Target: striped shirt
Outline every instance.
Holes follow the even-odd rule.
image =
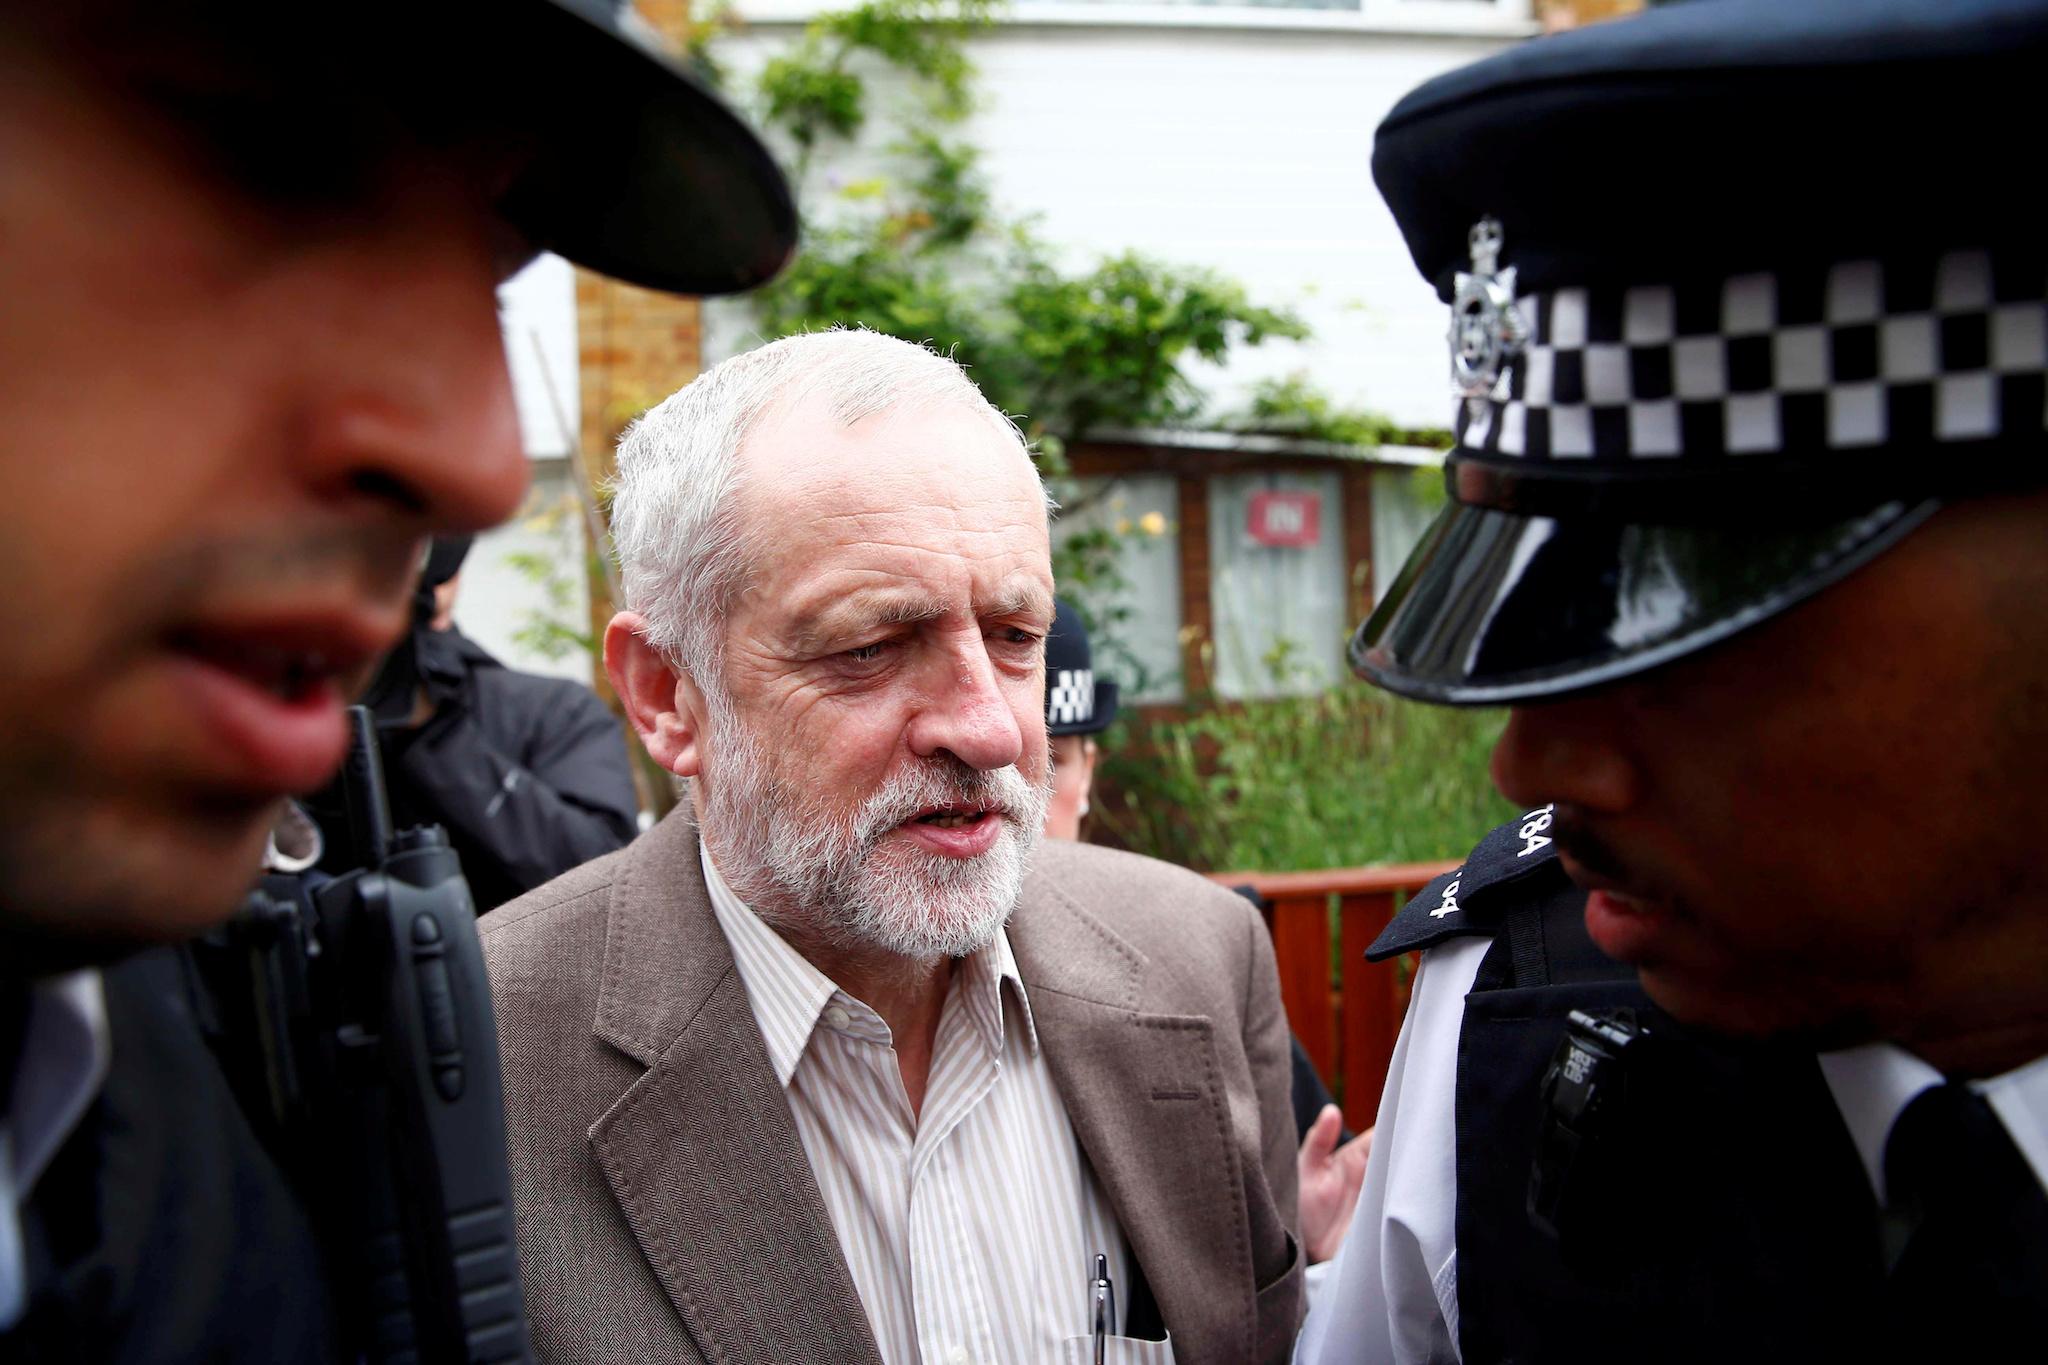
[[[1094,1254],[1107,1253],[1119,1290],[1127,1263],[1121,1231],[1086,1162],[1039,1047],[1027,997],[1004,933],[979,953],[957,961],[942,1010],[921,1112],[911,1113],[888,1027],[875,1011],[843,991],[739,901],[704,854],[703,868],[714,912],[723,930],[884,1361],[891,1365],[1036,1365],[1071,1357],[1073,1340],[1087,1334]]]

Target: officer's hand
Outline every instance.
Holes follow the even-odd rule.
[[[1305,1137],[1298,1154],[1301,1223],[1308,1260],[1313,1264],[1334,1258],[1349,1227],[1358,1198],[1371,1148],[1373,1129],[1368,1129],[1341,1147],[1336,1146],[1342,1129],[1342,1114],[1335,1105],[1325,1105]]]

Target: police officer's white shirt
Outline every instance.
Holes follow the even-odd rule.
[[[1412,984],[1408,1013],[1392,1056],[1359,1203],[1326,1287],[1312,1305],[1295,1353],[1298,1362],[1455,1362],[1458,1313],[1455,1232],[1455,1079],[1463,1006],[1491,940],[1461,937],[1425,953]]]
[[[1857,1148],[1879,1203],[1887,1202],[1882,1160],[1890,1130],[1906,1106],[1922,1092],[1945,1081],[1934,1067],[1894,1045],[1880,1043],[1819,1055],[1820,1066]],[[1970,1088],[1984,1097],[2039,1182],[2048,1188],[2048,1056],[1996,1077],[1970,1083]]]
[[[1455,1084],[1463,1008],[1491,939],[1465,937],[1424,953],[1382,1097],[1375,1139],[1354,1220],[1320,1299],[1312,1305],[1294,1356],[1299,1365],[1430,1365],[1459,1360],[1456,1245]],[[1820,1065],[1881,1203],[1883,1199],[1882,1156],[1891,1126],[1912,1098],[1943,1079],[1935,1068],[1890,1044],[1874,1044],[1820,1056]],[[1986,1099],[2036,1176],[2048,1188],[2048,1056],[1997,1077],[1970,1083]]]
[[[110,1053],[101,977],[89,968],[33,983],[21,1042],[22,1052],[5,1112],[0,1112],[0,1331],[14,1326],[26,1308],[26,1267],[19,1213],[36,1183],[104,1084]]]

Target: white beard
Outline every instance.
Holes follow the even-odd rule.
[[[1014,767],[979,771],[946,754],[900,770],[850,812],[835,811],[812,786],[781,772],[767,745],[706,688],[709,718],[702,835],[728,885],[766,922],[822,940],[834,947],[877,950],[919,963],[970,955],[991,943],[1015,906],[1051,795],[1050,777],[1035,787]],[[991,849],[970,859],[950,858],[897,842],[882,850],[883,836],[924,810],[954,802],[985,805],[1004,822]]]

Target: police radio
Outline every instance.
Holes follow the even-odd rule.
[[[363,1358],[373,1362],[528,1362],[531,1356],[516,1260],[496,1032],[471,898],[445,834],[437,825],[392,831],[373,719],[366,708],[352,707],[344,787],[359,866],[343,875],[268,875],[231,923],[216,955],[237,973],[248,1068],[261,1079],[243,1091],[280,1160],[311,1204]]]

